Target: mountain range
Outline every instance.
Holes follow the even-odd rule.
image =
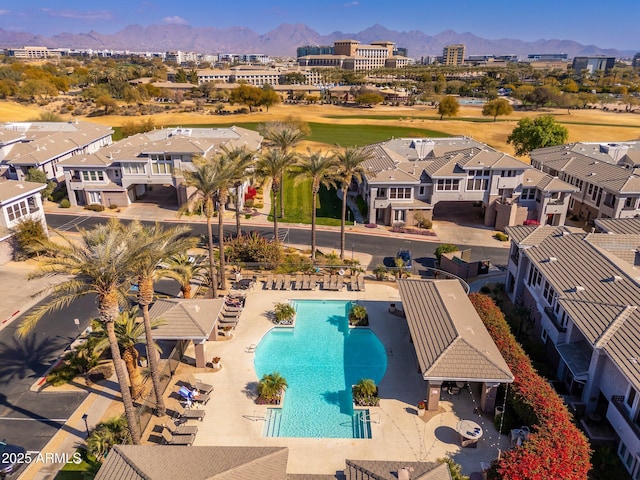
[[[570,57],[585,55],[604,55],[620,57],[631,57],[635,52],[600,48],[594,45],[583,45],[572,40],[544,39],[528,42],[516,39],[488,39],[479,37],[469,32],[458,33],[449,29],[432,36],[417,30],[400,32],[388,29],[378,24],[357,33],[336,31],[324,36],[304,24],[284,24],[261,35],[246,27],[215,28],[211,27],[196,28],[186,25],[131,25],[114,34],[103,34],[93,31],[78,34],[63,33],[48,37],[31,33],[0,30],[0,46],[8,48],[32,45],[59,48],[108,50],[159,51],[177,50],[204,53],[259,53],[274,56],[295,56],[297,47],[305,45],[333,45],[334,41],[347,38],[358,40],[363,43],[383,40],[395,42],[397,46],[407,48],[410,57],[415,58],[430,55],[441,55],[444,46],[457,43],[465,43],[468,55],[497,55],[512,54],[522,56],[534,53],[566,53]]]

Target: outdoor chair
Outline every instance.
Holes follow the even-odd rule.
[[[295,284],[295,289],[298,290],[302,290],[303,279],[303,275],[302,274],[298,274],[296,275]]]
[[[174,426],[170,424],[162,424],[162,427],[170,432],[172,436],[183,435],[196,435],[198,431],[198,427],[195,425],[182,425]]]
[[[240,306],[234,306],[224,305],[223,309],[222,310],[223,313],[228,313],[232,314],[233,313],[242,312],[243,308]]]
[[[330,286],[330,276],[327,274],[326,273],[323,277],[323,284],[322,288],[325,290],[329,290]]]
[[[310,280],[310,284],[309,288],[312,290],[316,290],[318,285],[318,279],[317,275],[311,275]]]
[[[291,286],[292,280],[290,275],[285,275],[284,278],[284,289],[287,290],[291,290]]]
[[[177,393],[183,400],[187,402],[187,405],[191,405],[194,401],[202,404],[206,404],[210,398],[209,394],[200,393],[197,389],[191,390],[184,386],[179,388]]]
[[[309,290],[310,288],[310,275],[303,275],[303,290]]]
[[[452,385],[448,387],[448,394],[451,396],[456,395],[459,399],[461,388],[455,385]]]
[[[342,291],[344,287],[344,281],[342,276],[338,276],[336,286],[336,290],[338,291]]]
[[[330,278],[329,290],[335,291],[336,289],[337,291],[338,280],[338,276],[336,275],[331,275]]]
[[[351,291],[358,291],[358,285],[356,276],[351,276],[350,281],[350,285]]]
[[[269,290],[273,288],[274,279],[273,275],[268,275],[266,280],[265,283],[264,288],[265,290]]]
[[[187,377],[187,382],[192,389],[195,388],[201,392],[205,394],[209,394],[213,391],[214,387],[211,385],[204,383],[197,379],[190,373]]]
[[[195,434],[187,435],[173,435],[167,430],[163,428],[162,435],[163,444],[168,445],[192,445],[195,439]]]
[[[283,285],[284,283],[284,279],[283,275],[277,275],[273,286],[273,290],[282,290]]]
[[[364,275],[362,274],[358,274],[357,277],[358,291],[365,291],[365,284]]]
[[[177,405],[175,410],[178,418],[187,420],[192,419],[196,419],[202,421],[205,415],[205,410],[195,409],[184,409],[181,405]]]

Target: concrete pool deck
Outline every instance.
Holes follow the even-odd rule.
[[[388,312],[390,302],[400,304],[399,291],[388,284],[367,281],[365,292],[303,291],[265,291],[260,283],[248,293],[246,305],[232,339],[206,342],[206,358],[221,357],[222,369],[196,369],[182,363],[174,377],[178,382],[193,371],[195,377],[214,386],[212,398],[204,408],[207,412],[204,421],[195,423],[200,427],[194,445],[247,446],[285,446],[289,448],[288,473],[332,474],[345,468],[345,459],[412,461],[432,461],[447,456],[459,463],[465,475],[481,470],[481,462],[489,462],[497,457],[499,447],[503,450],[509,447],[506,435],[499,438],[490,416],[474,413],[479,393],[463,390],[461,394],[452,398],[443,390],[439,411],[426,421],[416,413],[416,403],[424,398],[426,385],[418,371],[406,321],[401,317]],[[384,345],[388,356],[387,372],[379,385],[380,407],[370,408],[372,439],[347,439],[263,437],[264,417],[268,407],[254,403],[258,378],[254,368],[254,355],[248,347],[259,344],[260,340],[273,326],[267,315],[276,303],[285,302],[291,299],[355,300],[367,307],[371,328]],[[470,419],[480,424],[485,432],[475,449],[461,448],[455,428],[461,418]],[[178,400],[170,396],[166,407],[173,410]],[[186,352],[187,359],[195,354],[192,345]],[[177,389],[170,386],[168,393]]]

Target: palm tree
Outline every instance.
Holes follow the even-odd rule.
[[[265,141],[270,147],[278,149],[285,156],[291,153],[291,149],[293,148],[304,138],[305,134],[300,128],[290,123],[274,122],[265,124],[261,131]],[[284,208],[282,194],[280,197],[280,217],[284,218]],[[280,183],[282,186],[284,172],[280,174]]]
[[[166,412],[162,392],[157,356],[150,348],[153,344],[152,329],[149,313],[149,305],[153,302],[154,290],[153,280],[158,277],[157,267],[164,260],[173,255],[186,252],[190,248],[196,247],[197,239],[193,237],[188,237],[189,227],[181,226],[168,229],[164,229],[159,223],[152,225],[144,225],[138,222],[134,222],[131,227],[136,233],[135,248],[137,252],[135,262],[132,267],[137,276],[138,286],[138,303],[142,312],[147,348],[147,357],[156,400],[156,408],[158,416],[164,416]]]
[[[283,154],[280,150],[274,149],[269,149],[260,157],[256,165],[256,172],[259,177],[271,180],[271,187],[273,214],[274,230],[274,241],[278,241],[278,225],[276,207],[276,200],[279,193],[281,196],[281,181],[283,174],[288,167],[294,164],[294,157],[289,154]]]
[[[271,374],[264,374],[258,385],[258,392],[261,397],[270,402],[276,402],[280,400],[282,393],[288,386],[287,381],[278,372],[274,372]]]
[[[224,217],[226,206],[229,196],[229,190],[235,187],[238,182],[246,173],[248,167],[253,159],[252,154],[244,147],[237,147],[233,149],[228,149],[223,146],[222,153],[216,158],[216,164],[219,188],[217,193],[218,203],[218,226],[219,248],[220,253],[221,289],[226,289],[226,278],[225,274],[226,262],[224,247]],[[236,213],[237,222],[239,222],[238,207]],[[236,205],[240,204],[238,199]]]
[[[240,213],[240,188],[249,174],[249,170],[254,162],[254,155],[244,146],[240,147],[236,147],[232,149],[222,148],[223,152],[221,156],[221,164],[233,169],[230,175],[230,184],[226,193],[228,196],[228,189],[232,187],[235,189],[235,207],[236,229],[236,235],[238,238],[241,234]]]
[[[311,244],[311,258],[315,261],[316,239],[316,218],[317,198],[321,184],[328,188],[335,185],[336,165],[336,161],[333,155],[327,156],[318,151],[312,153],[308,148],[308,155],[303,156],[295,167],[294,174],[295,181],[299,182],[305,179],[311,179],[312,205]]]
[[[188,197],[186,203],[181,207],[180,214],[194,209],[201,208],[206,218],[208,239],[209,267],[209,275],[211,284],[212,298],[217,298],[218,282],[213,247],[212,219],[214,212],[214,207],[221,182],[218,169],[215,163],[197,156],[193,161],[194,166],[194,170],[187,170],[183,171],[185,181],[184,184],[188,187],[192,187],[196,190]]]
[[[97,226],[90,230],[79,230],[80,236],[79,241],[73,241],[59,232],[60,242],[49,239],[41,240],[41,245],[50,255],[39,259],[38,269],[31,274],[29,278],[39,278],[56,275],[72,276],[50,288],[52,294],[50,300],[34,309],[32,313],[26,316],[16,331],[19,336],[26,336],[44,315],[69,305],[72,301],[84,295],[92,293],[97,295],[99,319],[105,326],[115,370],[120,388],[129,430],[134,444],[140,444],[140,428],[127,382],[127,374],[123,366],[114,325],[119,312],[119,306],[127,305],[127,294],[132,276],[131,266],[135,261],[135,251],[131,247],[135,241],[135,231],[112,218],[108,223]]]
[[[344,261],[346,238],[345,231],[347,200],[347,193],[352,181],[361,182],[364,174],[362,163],[370,157],[370,153],[360,148],[350,147],[346,148],[335,153],[335,158],[338,165],[338,179],[340,183],[342,194],[341,231],[340,258]]]
[[[173,255],[164,262],[165,266],[157,271],[157,277],[160,278],[164,277],[173,279],[179,283],[183,298],[187,299],[192,298],[191,289],[191,284],[193,280],[199,279],[203,279],[203,274],[206,269],[201,265],[195,264],[186,253]]]
[[[119,416],[99,423],[91,433],[87,439],[88,452],[100,462],[101,462],[111,448],[115,445],[130,443],[126,418]]]
[[[142,378],[138,364],[139,356],[136,345],[143,342],[141,340],[145,333],[144,323],[138,321],[139,308],[137,305],[120,313],[115,322],[115,331],[122,356],[128,372],[131,386],[131,390],[133,398],[139,397],[142,392],[143,385]],[[94,353],[102,352],[109,347],[107,333],[103,325],[98,319],[92,322],[93,329],[92,336],[97,339],[93,349]],[[164,323],[162,320],[156,320],[151,323],[151,329],[156,328]],[[154,342],[153,347],[159,350],[159,348]]]

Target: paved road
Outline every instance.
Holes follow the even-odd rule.
[[[439,244],[435,242],[428,242],[417,240],[401,239],[390,236],[359,234],[361,233],[346,233],[347,258],[351,249],[371,255],[370,269],[381,263],[391,266],[397,250],[407,248],[411,250],[416,262],[425,266],[432,266],[435,250]],[[94,225],[106,221],[104,217],[81,216],[53,214],[47,214],[47,221],[50,227],[70,231],[75,231],[77,226],[84,228],[90,228]],[[488,260],[494,265],[506,266],[508,258],[508,249],[478,245],[472,247],[472,260]],[[310,244],[310,228],[280,226],[281,233],[288,232],[284,243],[299,244]],[[317,244],[319,248],[333,250],[339,253],[340,243],[339,231],[327,230],[317,230]],[[243,231],[257,231],[268,237],[272,232],[272,228],[245,225]],[[189,223],[195,235],[206,235],[206,225],[200,222]],[[225,225],[225,235],[235,235],[235,225]],[[171,221],[166,225],[173,225]],[[217,226],[214,231],[217,232]]]
[[[0,438],[6,438],[8,442],[20,445],[28,451],[40,451],[60,427],[62,428],[67,418],[75,411],[86,396],[86,392],[58,393],[36,393],[29,389],[52,363],[58,359],[80,330],[86,328],[90,319],[98,313],[93,297],[85,297],[69,305],[65,310],[47,315],[38,323],[32,333],[25,338],[17,338],[14,333],[20,321],[14,321],[0,332]],[[74,323],[74,317],[81,321],[78,328]]]

